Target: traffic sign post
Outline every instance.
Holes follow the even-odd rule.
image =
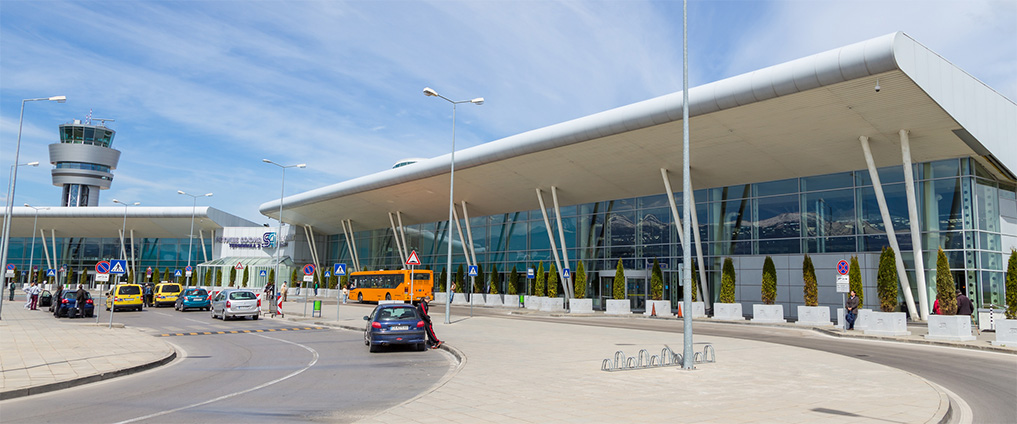
[[[315,267],[314,264],[307,264],[302,268],[304,275],[303,282],[313,282],[314,278],[313,275],[315,271]],[[304,316],[306,317],[308,295],[307,297],[307,291],[304,291]]]
[[[846,312],[846,295],[850,290],[850,283],[848,274],[850,269],[849,263],[845,260],[840,260],[837,265],[837,269],[838,275],[836,279],[836,292],[841,293],[842,295],[842,304]]]
[[[410,304],[412,305],[414,301],[415,290],[414,267],[422,264],[415,250],[413,250],[408,258],[407,257],[406,265],[410,266]]]
[[[193,267],[189,265],[185,267],[185,275],[188,279],[189,278],[192,276]]]
[[[338,276],[342,276],[346,275],[346,264],[342,263],[335,263],[333,269],[333,275]],[[340,314],[339,309],[341,304],[342,288],[337,285],[337,322],[340,318]]]

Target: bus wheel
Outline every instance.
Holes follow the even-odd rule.
[[[364,294],[360,293],[358,295],[358,302],[363,303],[363,295]]]
[[[390,293],[386,293],[386,300],[391,300],[392,298]]]

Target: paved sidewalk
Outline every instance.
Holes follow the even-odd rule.
[[[701,351],[706,342],[715,347],[718,362],[701,364],[691,373],[674,367],[612,372],[601,371],[602,362],[619,350],[632,357],[644,348],[657,355],[666,343],[681,351],[681,335],[650,331],[569,325],[478,316],[472,318],[454,315],[454,324],[442,325],[440,308],[435,308],[435,331],[462,361],[454,376],[432,391],[362,422],[374,423],[487,422],[633,422],[672,421],[681,416],[680,422],[771,422],[794,423],[819,421],[837,423],[880,422],[943,423],[949,409],[949,398],[943,389],[907,372],[844,356],[774,344],[711,336],[696,336],[696,349]],[[343,304],[338,322],[334,305],[323,305],[322,318],[303,318],[301,303],[284,304],[288,319],[305,320],[359,330],[372,305]],[[844,375],[851,375],[862,390],[844,390]],[[788,331],[812,331],[800,328]]]
[[[45,308],[33,311],[23,308],[24,299],[22,295],[14,301],[5,300],[0,330],[0,400],[57,390],[143,370],[171,361],[176,355],[174,349],[165,342],[130,328],[115,324],[113,329],[108,328],[108,316],[103,309],[99,325],[95,325],[95,318],[57,319]]]

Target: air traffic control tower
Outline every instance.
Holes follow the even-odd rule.
[[[116,169],[121,152],[111,148],[115,131],[106,127],[105,120],[99,120],[100,125],[84,124],[79,120],[74,120],[73,123],[59,125],[60,142],[49,145],[50,163],[56,166],[51,171],[53,185],[63,188],[61,205],[66,207],[89,206],[98,206],[99,191],[109,189],[113,178],[112,170]]]

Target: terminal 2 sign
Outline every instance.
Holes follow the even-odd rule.
[[[225,244],[234,249],[258,249],[275,248],[278,239],[276,232],[264,232],[261,237],[217,237],[216,242]],[[287,244],[284,240],[281,246],[286,246]]]

